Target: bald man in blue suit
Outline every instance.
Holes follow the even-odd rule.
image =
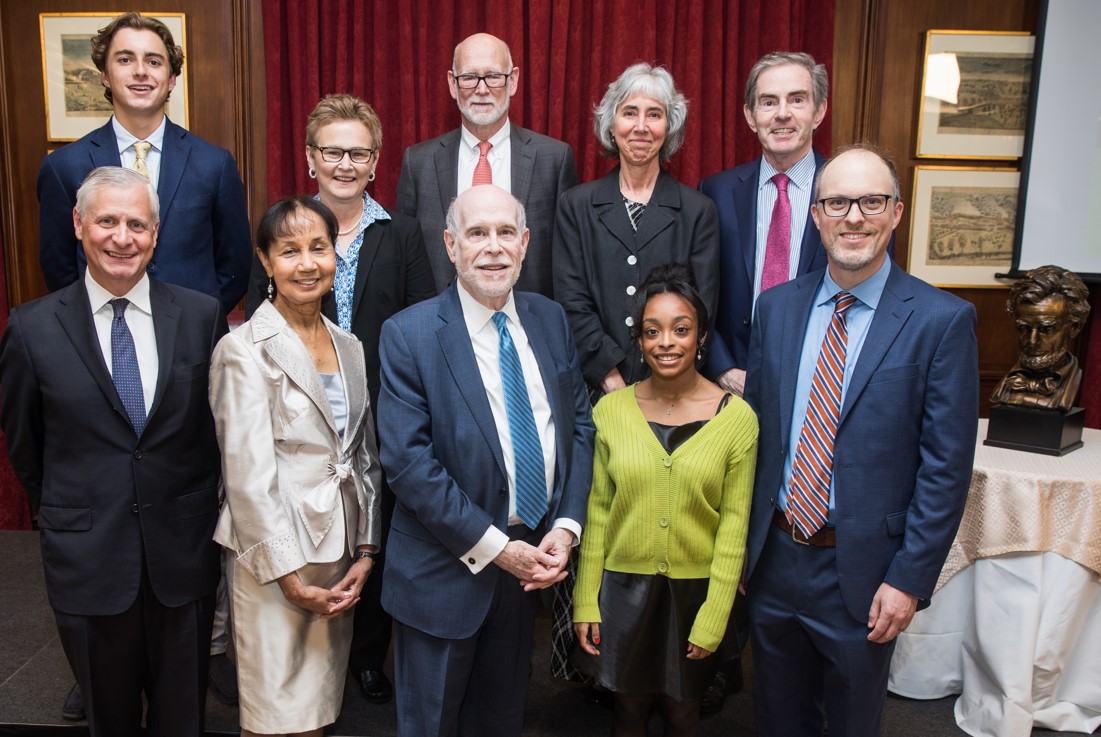
[[[828,268],[777,286],[759,297],[750,347],[746,399],[760,418],[759,452],[748,542],[747,587],[756,684],[757,728],[762,737],[821,737],[825,718],[831,734],[858,737],[879,735],[893,641],[920,608],[927,606],[963,512],[972,468],[978,413],[978,374],[974,306],[908,275],[887,258],[888,242],[902,215],[897,174],[891,162],[869,148],[854,147],[835,156],[819,170],[813,212],[828,258]],[[820,522],[808,527],[802,516],[802,475],[793,472],[805,422],[812,425],[809,400],[823,339],[834,316],[835,296],[847,303],[846,293],[857,299],[845,314],[847,344],[830,468],[826,468]],[[830,414],[816,398],[817,418]]]

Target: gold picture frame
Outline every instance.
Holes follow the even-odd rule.
[[[908,272],[929,283],[943,287],[1004,287],[1013,280],[999,281],[994,274],[1011,268],[1019,189],[1020,174],[1015,168],[979,168],[940,166],[917,166],[914,177]]]
[[[1029,92],[1032,82],[1032,69],[1035,37],[1027,33],[932,30],[926,33],[916,152],[917,158],[984,159],[1014,160],[1022,156],[1028,117]]]
[[[90,59],[90,39],[122,12],[94,12],[90,13],[39,13],[45,109],[46,107],[47,140],[57,142],[74,141],[106,123],[111,115],[111,104],[104,98],[100,75]],[[165,111],[175,124],[188,128],[187,85],[186,65],[176,82]],[[186,56],[186,26],[184,13],[149,13],[149,17],[157,18],[169,28],[176,43],[183,48]]]

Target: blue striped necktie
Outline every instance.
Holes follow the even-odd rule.
[[[531,529],[536,529],[547,509],[547,493],[544,458],[522,367],[506,323],[506,315],[502,312],[496,312],[492,319],[497,328],[499,337],[499,360],[510,438],[513,450],[515,485],[515,503],[517,516]]]
[[[130,302],[124,298],[117,298],[110,301],[114,311],[111,328],[112,378],[125,410],[137,435],[141,435],[147,419],[141,378],[134,340],[125,319],[125,311]]]

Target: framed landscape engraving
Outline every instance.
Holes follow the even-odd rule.
[[[103,125],[112,114],[111,105],[104,96],[100,73],[90,58],[91,39],[120,12],[98,13],[39,13],[48,141],[73,141]],[[168,116],[184,128],[188,127],[186,65],[177,80],[166,107]],[[176,43],[186,51],[185,21],[183,13],[159,13],[151,16],[163,22],[170,30]]]
[[[1010,169],[920,166],[915,168],[908,271],[927,282],[941,287],[989,287],[1004,286],[1010,282],[999,282],[994,274],[1010,269],[1013,248],[1020,173]]]
[[[1034,37],[1025,33],[1001,32],[971,32],[935,30],[927,32],[918,125],[917,158],[996,159],[1016,159],[1022,155],[1025,131],[1028,124],[1028,105],[1032,76]]]

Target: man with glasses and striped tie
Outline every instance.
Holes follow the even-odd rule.
[[[821,737],[826,722],[832,734],[856,737],[879,735],[894,638],[929,601],[964,509],[973,459],[978,413],[978,374],[974,306],[906,274],[887,257],[887,246],[903,211],[895,165],[868,145],[843,149],[818,170],[812,213],[827,254],[828,267],[773,288],[760,296],[751,337],[745,397],[760,418],[759,449],[745,573],[756,684],[757,729],[762,737]]]
[[[544,296],[513,290],[530,240],[522,204],[496,185],[478,185],[461,194],[448,210],[445,243],[458,280],[439,296],[404,310],[384,323],[380,348],[382,379],[378,410],[380,457],[397,500],[390,531],[382,602],[394,619],[395,686],[399,734],[520,737],[530,671],[536,592],[564,578],[569,551],[580,540],[591,479],[594,429],[577,353],[562,307]]]

